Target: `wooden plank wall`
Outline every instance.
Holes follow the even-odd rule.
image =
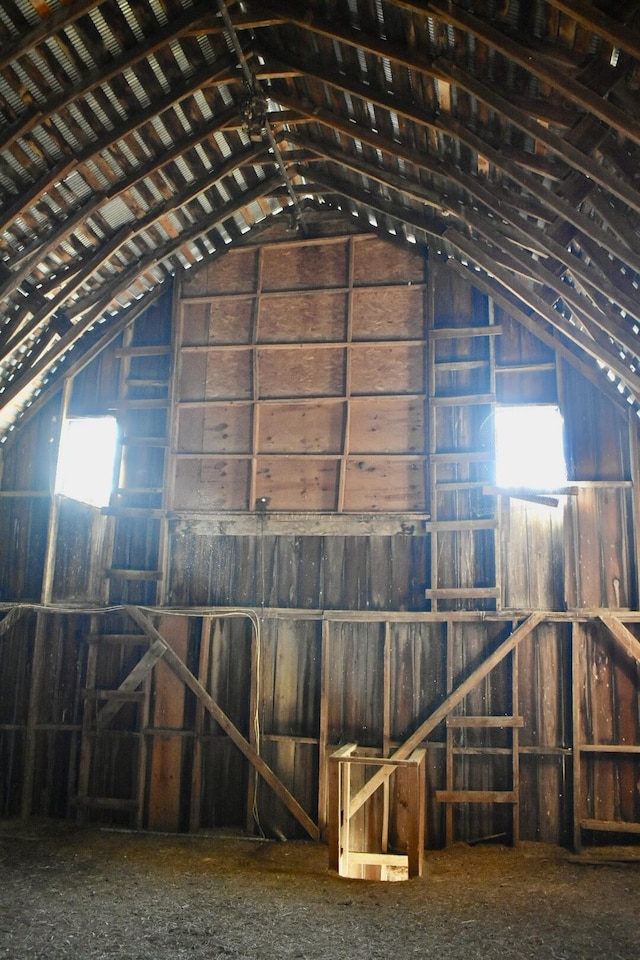
[[[192,276],[182,306],[172,468],[163,503],[169,510],[169,545],[162,587],[165,602],[177,608],[250,607],[264,615],[257,638],[248,619],[224,619],[211,611],[154,620],[184,662],[315,821],[325,822],[327,756],[333,746],[352,740],[379,756],[399,744],[512,628],[469,603],[463,616],[454,608],[429,620],[406,622],[380,611],[423,614],[431,575],[431,540],[424,530],[357,536],[350,527],[303,536],[293,532],[240,534],[206,526],[232,508],[248,515],[257,496],[270,497],[269,508],[329,510],[347,521],[355,506],[383,518],[389,511],[429,513],[429,419],[426,415],[425,284],[439,280],[431,308],[439,325],[486,323],[490,305],[442,264],[425,276],[423,260],[366,238],[333,238],[313,251],[289,245],[241,250]],[[303,830],[190,692],[160,662],[136,701],[125,703],[101,735],[93,737],[99,692],[115,690],[148,649],[148,642],[121,610],[97,615],[28,612],[0,638],[0,810],[6,817],[19,813],[25,784],[32,813],[166,829],[247,828],[275,836],[302,836]],[[497,505],[499,558],[484,531],[442,538],[441,577],[467,583],[456,566],[464,562],[475,579],[486,560],[501,577],[502,607],[515,611],[542,609],[586,617],[594,608],[637,609],[637,429],[618,407],[496,307],[495,381],[497,402],[559,402],[566,420],[570,481],[578,490],[554,507],[506,497]],[[458,716],[519,713],[520,836],[563,843],[574,837],[572,781],[576,749],[584,820],[639,820],[637,751],[640,723],[638,669],[615,645],[602,623],[545,622],[459,706]],[[39,412],[5,448],[1,508],[0,600],[41,599],[50,506],[51,450],[60,408],[56,400]],[[449,763],[455,789],[509,790],[512,731],[456,728],[438,726],[427,742],[427,843],[510,835],[510,810],[505,804],[454,804],[450,814],[435,792],[446,788]],[[88,507],[66,502],[59,511],[50,599],[61,605],[96,604],[104,597],[105,517]],[[69,405],[74,413],[102,413],[117,402],[120,340],[78,378]],[[442,471],[445,479],[477,482],[475,489],[442,493],[437,515],[451,521],[487,508],[488,464],[465,462]],[[356,817],[354,839],[363,848],[380,836],[385,802],[397,812],[388,840],[391,847],[403,844],[402,806],[393,789]],[[489,427],[483,405],[441,415],[438,442],[476,446]],[[118,564],[143,567],[158,545],[145,518],[125,518]],[[486,391],[481,375],[463,367],[449,383],[451,390]],[[85,769],[94,806],[78,804],[79,769]],[[483,360],[472,342],[466,360]]]

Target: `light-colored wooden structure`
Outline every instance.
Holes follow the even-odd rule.
[[[393,880],[411,879],[422,875],[423,858],[425,841],[425,748],[416,749],[407,759],[377,758],[356,755],[357,744],[346,744],[330,755],[329,762],[329,821],[328,828],[329,866],[342,876],[362,879]],[[352,772],[358,767],[376,767],[389,774],[381,785],[385,791],[385,814],[379,852],[351,850],[351,820],[357,811],[352,811]],[[389,788],[392,778],[397,781],[396,796],[406,818],[407,826],[406,853],[389,852],[387,848],[389,831]]]

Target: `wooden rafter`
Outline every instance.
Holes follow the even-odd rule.
[[[547,62],[545,58],[536,55],[536,51],[480,18],[466,11],[456,3],[449,3],[445,0],[426,0],[420,3],[413,0],[389,0],[397,7],[427,16],[469,33],[524,69],[543,82],[560,92],[578,107],[596,117],[618,133],[640,145],[640,121],[592,91],[582,83],[568,76],[561,70]]]

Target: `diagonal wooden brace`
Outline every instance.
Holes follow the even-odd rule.
[[[317,826],[295,798],[254,748],[246,739],[213,699],[200,682],[175,653],[169,644],[156,629],[147,616],[136,607],[126,607],[127,612],[154,642],[161,641],[165,647],[163,659],[176,675],[194,694],[265,781],[272,789],[281,801],[314,840],[319,839],[319,831]]]
[[[164,655],[166,651],[166,645],[164,640],[156,640],[119,686],[116,692],[125,694],[135,690],[152,670],[155,665]],[[127,700],[110,699],[98,713],[96,725],[97,729],[103,729],[106,725],[119,711]]]
[[[500,662],[544,619],[543,614],[536,613],[531,615],[498,646],[456,689],[452,691],[442,703],[401,745],[392,755],[390,759],[395,760],[406,759],[412,752],[429,734],[494,668]],[[377,771],[365,784],[352,799],[350,809],[350,817],[364,804],[391,774],[393,766],[386,766]]]
[[[27,612],[25,607],[16,606],[9,610],[8,614],[3,619],[0,623],[0,637],[4,636],[18,621],[23,615],[23,614]]]
[[[598,618],[607,628],[609,632],[630,658],[640,663],[640,642],[622,622],[617,617],[607,614],[600,614]]]

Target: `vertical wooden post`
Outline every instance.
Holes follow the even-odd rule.
[[[252,511],[256,509],[257,489],[257,470],[259,446],[259,411],[260,407],[259,352],[261,295],[262,291],[264,250],[261,245],[258,249],[258,259],[255,292],[251,355],[252,365],[252,441],[248,510]]]
[[[580,693],[582,682],[582,656],[583,640],[580,626],[574,621],[571,626],[571,640],[572,660],[571,677],[572,699],[572,767],[573,802],[573,846],[575,851],[580,852],[582,845],[582,837],[580,824],[582,813],[581,782],[581,743],[580,732],[581,728]]]
[[[85,801],[89,794],[90,778],[94,731],[92,721],[97,702],[85,697],[82,721],[82,728],[78,780],[77,811],[77,822],[81,824],[85,823],[86,813]],[[88,692],[94,689],[96,680],[98,648],[96,638],[99,629],[97,616],[92,616],[90,622],[90,632],[85,681],[85,688]]]
[[[390,704],[391,700],[390,679],[391,657],[391,634],[390,623],[387,619],[384,624],[383,678],[383,757],[388,757],[390,752],[391,713]],[[390,780],[388,777],[383,786],[383,795],[382,843],[381,850],[386,853],[388,849],[389,833],[390,793]]]
[[[447,791],[455,790],[454,779],[454,739],[455,735],[454,728],[446,725],[446,756],[445,760],[446,776],[446,787]],[[443,624],[445,632],[446,666],[446,694],[450,695],[453,689],[453,641],[451,636],[452,626],[449,620]],[[445,845],[450,846],[453,842],[453,806],[450,802],[445,807]]]
[[[348,278],[346,330],[344,387],[345,405],[343,423],[344,432],[342,450],[339,467],[338,490],[336,508],[338,512],[343,512],[345,500],[347,468],[350,443],[351,420],[352,349],[353,327],[353,297],[355,249],[354,240],[352,236],[349,240],[348,269]]]
[[[328,811],[327,806],[328,772],[330,776],[332,771],[327,771],[327,756],[329,712],[330,674],[330,622],[323,619],[321,638],[321,678],[319,724],[318,784],[318,824],[321,837],[326,835]]]
[[[260,753],[257,718],[260,705],[260,695],[259,691],[260,681],[259,672],[260,652],[259,638],[253,621],[251,621],[249,699],[249,709],[248,742]],[[248,774],[247,807],[247,832],[254,832],[256,824],[255,819],[258,779],[256,769],[250,763]]]
[[[632,491],[632,527],[635,532],[633,539],[635,575],[635,604],[640,604],[640,537],[638,533],[640,529],[640,446],[639,437],[640,423],[634,410],[630,410],[628,415],[629,419],[629,437]],[[630,602],[634,602],[630,597]]]
[[[408,872],[409,878],[420,877],[422,873],[425,839],[425,796],[426,792],[425,775],[425,768],[426,748],[418,748],[411,757],[416,763],[407,768],[408,777],[410,785],[411,795],[414,799],[413,808],[409,817],[408,845],[407,849],[408,859]]]
[[[201,819],[202,765],[202,740],[205,710],[201,700],[196,700],[194,727],[195,736],[192,760],[191,791],[189,825],[190,832],[199,830]],[[204,616],[202,623],[201,632],[198,679],[205,689],[209,690],[208,676],[212,619]]]
[[[511,729],[512,745],[512,790],[515,796],[515,801],[512,807],[512,846],[518,846],[520,836],[519,796],[520,792],[519,737],[519,727],[514,725]],[[519,716],[519,651],[516,647],[511,654],[512,707],[511,712],[514,717]],[[517,623],[513,623],[512,629],[516,629]]]

